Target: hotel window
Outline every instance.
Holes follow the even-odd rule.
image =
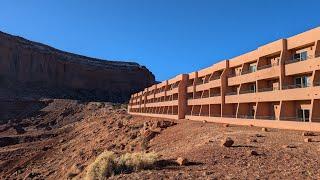
[[[256,64],[254,65],[250,65],[249,70],[251,72],[256,72],[257,71],[257,67]]]
[[[307,60],[308,56],[307,51],[305,51],[303,52],[294,54],[293,56],[293,60],[297,60],[302,61]]]
[[[309,87],[309,80],[307,76],[302,76],[304,77],[299,77],[295,78],[295,85],[299,87]]]

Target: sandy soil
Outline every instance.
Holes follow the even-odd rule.
[[[221,124],[198,122],[183,120],[175,121],[175,125],[169,120],[128,115],[123,107],[105,103],[86,103],[70,100],[45,100],[45,107],[35,108],[35,112],[27,115],[14,118],[4,124],[0,125],[0,179],[82,179],[86,172],[86,168],[102,151],[111,150],[118,154],[143,150],[156,152],[161,155],[160,161],[154,169],[138,172],[113,176],[109,179],[242,179],[320,179],[320,133],[310,137],[313,142],[304,142],[305,136],[299,131],[271,129],[267,132],[262,131],[260,127],[236,126],[225,127]],[[234,141],[233,147],[221,147],[221,140],[226,137],[231,137]],[[178,166],[174,161],[179,157],[187,158],[190,162],[184,166]],[[150,127],[155,127],[155,131],[150,131]],[[252,155],[252,151],[256,151],[258,155]]]

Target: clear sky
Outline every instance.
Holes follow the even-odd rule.
[[[161,81],[175,76],[182,73],[188,73],[211,65],[218,61],[236,56],[255,49],[256,47],[278,39],[288,37],[320,25],[320,0],[194,0],[2,0],[0,14],[0,30],[12,34],[22,36],[28,39],[46,44],[62,50],[97,58],[112,60],[134,61],[149,68],[155,75],[157,80]]]

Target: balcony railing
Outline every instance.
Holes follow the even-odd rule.
[[[194,84],[196,85],[200,85],[205,83],[202,81],[198,81]]]
[[[203,98],[216,97],[221,96],[221,94],[220,93],[216,93],[214,94],[207,95],[209,94],[207,94],[201,97],[202,96],[198,96],[192,97],[194,96],[189,96],[188,99],[199,99]]]
[[[221,75],[215,75],[217,76],[212,76],[210,79],[210,81],[221,79],[220,78]]]
[[[245,119],[254,119],[254,116],[250,115],[238,115],[238,118]]]
[[[259,92],[261,92],[274,91],[279,90],[279,87],[270,87],[266,88],[261,88],[257,91]]]
[[[244,94],[253,93],[257,92],[254,90],[243,90],[242,92],[241,90],[239,94]]]
[[[237,95],[239,93],[235,92],[229,92],[225,93],[225,95]]]
[[[298,121],[305,122],[309,122],[309,119],[305,119],[300,117],[294,116],[290,116],[292,117],[289,116],[287,117],[280,117],[281,120],[287,120]]]
[[[309,55],[307,56],[305,57],[307,58],[300,58],[302,57],[298,58],[293,59],[295,58],[293,58],[286,61],[285,64],[289,64],[298,62],[303,61],[314,58],[314,56],[313,55]]]
[[[314,86],[320,86],[320,82],[316,82],[315,81]]]
[[[275,120],[275,116],[256,116],[256,119],[264,119],[271,120]]]
[[[211,114],[208,116],[213,117],[221,117],[221,114]]]
[[[258,66],[257,69],[258,70],[266,69],[272,67],[280,65],[279,64],[279,62],[275,62],[277,63],[273,63],[261,66]]]
[[[222,115],[222,117],[229,118],[236,118],[236,115]]]
[[[299,84],[289,85],[285,85],[281,88],[284,89],[289,89],[302,88],[311,87],[311,84],[309,83],[307,84]]]
[[[229,73],[228,76],[228,78],[237,77],[235,76],[240,76],[242,74],[238,73]]]
[[[256,70],[250,69],[249,70],[245,70],[241,72],[241,75],[243,75],[251,73],[256,72]]]

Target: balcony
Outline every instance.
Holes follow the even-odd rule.
[[[257,68],[258,72],[260,70],[266,69],[280,65],[279,64],[279,62],[275,62],[277,63],[273,63],[262,66],[258,66]]]
[[[310,56],[311,58],[310,60],[310,58],[306,60],[300,60],[290,61],[290,63],[286,63],[285,68],[285,75],[288,76],[296,74],[300,74],[305,73],[312,72],[316,70],[319,70],[320,66],[320,57],[312,58],[314,56]]]
[[[276,64],[272,64],[264,66],[258,67],[258,70],[256,71],[251,70],[245,71],[243,71],[241,75],[237,74],[233,74],[233,76],[228,75],[228,85],[231,86],[251,82],[258,80],[264,79],[268,79],[280,76],[280,70],[277,62]]]
[[[167,91],[167,96],[168,96],[178,93],[178,88],[174,88],[172,89]]]
[[[154,97],[157,98],[165,96],[165,91],[161,91],[161,92],[155,94]]]
[[[228,92],[224,94],[227,96],[235,95],[239,94],[235,91],[231,92]]]
[[[289,89],[304,88],[311,87],[312,86],[311,83],[306,83],[308,84],[297,84],[289,85],[285,85],[281,88],[284,90]]]
[[[265,88],[262,88],[258,89],[258,92],[266,92],[275,91],[279,90],[279,87],[269,87]]]
[[[254,119],[254,116],[250,115],[238,115],[237,118],[244,119]]]
[[[220,87],[221,85],[221,81],[218,79],[210,81],[207,83],[200,84],[196,86],[196,91],[201,91],[211,89],[209,88]]]
[[[293,57],[293,58],[286,61],[285,64],[289,64],[303,61],[307,61],[305,60],[316,58],[312,55],[302,55],[304,56],[297,57]]]
[[[249,90],[244,90],[239,92],[239,94],[243,94],[254,93],[256,92],[256,90],[248,89]]]
[[[256,116],[256,118],[254,119],[261,120],[274,120],[277,118],[274,116]]]
[[[220,104],[222,99],[221,100],[221,95],[219,94],[214,94],[210,96],[205,96],[201,98],[202,97],[189,98],[188,101],[188,105],[194,105],[211,104]]]
[[[165,101],[159,102],[148,103],[147,102],[146,107],[156,107],[171,106],[178,105],[178,100],[173,100],[169,101]]]

